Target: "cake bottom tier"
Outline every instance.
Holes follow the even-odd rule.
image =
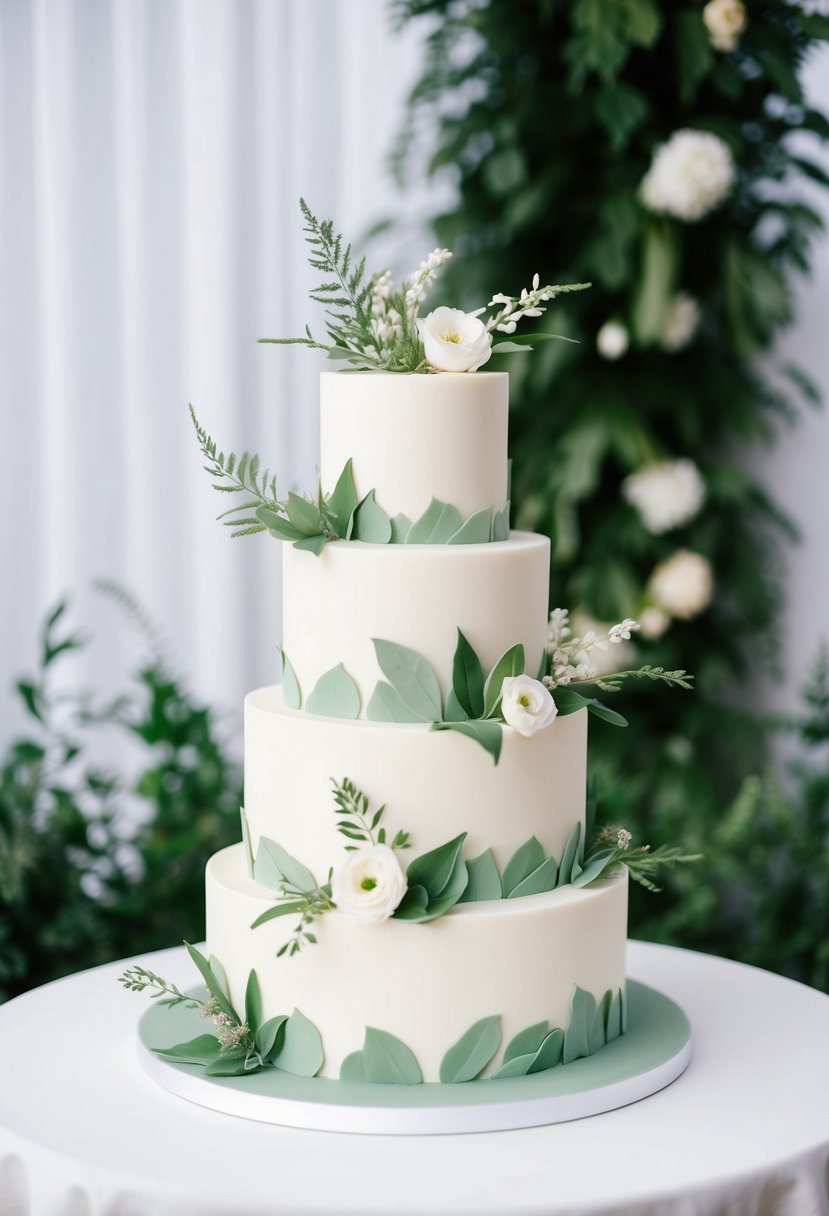
[[[576,1009],[584,1024],[582,1036],[592,1051],[601,1043],[610,1018],[618,1032],[624,990],[627,919],[627,871],[580,889],[567,886],[540,895],[462,905],[428,925],[392,920],[366,926],[336,911],[319,918],[313,929],[318,944],[306,944],[298,955],[275,957],[293,929],[295,917],[279,917],[252,930],[251,924],[274,904],[273,895],[249,877],[243,844],[219,852],[209,861],[206,874],[207,940],[209,953],[223,965],[234,1007],[243,1010],[249,973],[255,969],[261,990],[262,1019],[299,1010],[320,1031],[324,1059],[319,1075],[338,1078],[344,1060],[363,1047],[367,1027],[383,1031],[402,1041],[415,1056],[424,1081],[438,1081],[445,1053],[478,1021],[497,1017],[501,1043],[482,1075],[487,1075],[502,1066],[504,1049],[517,1034],[544,1021],[566,1032]]]

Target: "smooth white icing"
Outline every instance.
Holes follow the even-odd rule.
[[[321,478],[324,490],[331,491],[347,459],[352,458],[355,483],[360,498],[374,488],[377,501],[389,515],[405,514],[413,520],[427,508],[432,496],[456,506],[464,518],[483,508],[501,509],[508,496],[507,449],[508,373],[445,373],[435,374],[333,373],[321,374]]]
[[[467,830],[466,857],[491,847],[500,867],[530,835],[536,835],[549,855],[559,859],[574,823],[585,821],[587,711],[561,717],[528,739],[503,726],[503,746],[498,766],[476,742],[451,732],[430,733],[426,726],[344,721],[284,709],[279,686],[252,691],[245,700],[245,809],[254,849],[261,835],[269,836],[310,868],[320,882],[342,853],[344,837],[337,831],[331,780],[349,777],[368,797],[374,810],[386,803],[386,828],[409,831],[413,846],[410,856],[426,852]]]
[[[335,911],[318,920],[314,931],[319,941],[292,958],[275,959],[276,950],[291,935],[292,918],[280,918],[251,931],[250,924],[273,903],[264,889],[247,877],[243,846],[237,845],[214,855],[207,867],[207,938],[209,951],[221,961],[227,973],[232,1001],[241,1009],[249,970],[256,969],[261,989],[264,1018],[299,1008],[320,1030],[326,1056],[321,1076],[337,1077],[344,1056],[361,1048],[366,1025],[397,1035],[414,1052],[426,1081],[437,1081],[442,1054],[478,1019],[493,1014],[501,1015],[502,1049],[515,1033],[545,1018],[554,1026],[567,1026],[572,988],[575,983],[600,998],[607,989],[624,988],[627,890],[627,872],[583,889],[564,887],[550,893],[511,900],[463,905],[429,925],[393,921],[364,926]]]
[[[327,544],[320,556],[283,545],[283,644],[306,699],[322,674],[341,662],[357,684],[363,699],[363,712],[378,679],[382,678],[371,639],[376,637],[402,644],[416,651],[433,666],[445,694],[451,685],[452,662],[460,626],[488,671],[504,651],[520,641],[525,647],[527,670],[535,676],[547,641],[550,545],[547,537],[518,531],[505,543],[473,545],[380,545],[343,541]]]

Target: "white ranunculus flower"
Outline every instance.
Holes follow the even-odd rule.
[[[737,0],[711,0],[703,7],[702,18],[709,35],[710,43],[717,51],[730,52],[735,49],[746,24],[746,10],[744,4]]]
[[[418,330],[424,345],[426,359],[430,365],[440,371],[459,372],[475,371],[490,359],[493,338],[480,318],[465,313],[461,310],[442,306],[417,321]]]
[[[334,872],[332,878],[332,898],[338,910],[364,924],[378,923],[389,918],[396,910],[407,890],[406,880],[394,851],[384,843],[354,850]]]
[[[503,680],[501,697],[501,710],[506,723],[522,736],[529,737],[552,722],[557,713],[557,708],[549,690],[539,681],[526,675],[522,675],[515,677],[507,677]]]
[[[647,591],[648,598],[659,608],[671,616],[683,620],[692,619],[709,606],[713,592],[713,576],[710,562],[702,555],[685,549],[677,551],[654,570],[648,582]]]
[[[670,616],[661,608],[652,605],[642,609],[638,615],[641,635],[649,640],[657,640],[665,633],[670,623]]]
[[[626,478],[622,485],[623,495],[638,511],[647,530],[653,534],[658,535],[687,523],[697,515],[705,498],[705,484],[697,467],[690,459],[648,463]]]
[[[671,352],[676,352],[685,348],[695,336],[700,320],[700,310],[698,302],[689,293],[679,292],[670,302],[666,310],[660,342],[664,350]]]
[[[699,220],[722,202],[732,190],[736,176],[734,160],[728,144],[712,133],[685,128],[678,130],[656,150],[650,167],[641,184],[641,200],[650,211],[668,214],[685,221]]]
[[[601,357],[610,361],[614,361],[622,357],[627,352],[629,345],[629,334],[625,325],[620,321],[613,319],[604,323],[597,333],[596,346]]]

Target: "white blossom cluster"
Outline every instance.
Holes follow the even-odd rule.
[[[722,202],[733,189],[736,177],[734,160],[729,147],[721,138],[709,132],[684,128],[673,133],[667,142],[657,148],[650,167],[641,184],[641,199],[646,208],[654,212],[668,214],[688,223],[701,219]]]
[[[198,1015],[203,1018],[209,1017],[216,1027],[216,1036],[223,1049],[235,1047],[250,1034],[250,1028],[244,1023],[238,1024],[233,1021],[230,1016],[221,1010],[218,1003],[214,998],[210,999],[199,1006]]]
[[[697,515],[705,498],[705,483],[694,461],[683,458],[671,461],[654,461],[644,465],[626,478],[622,485],[623,496],[637,509],[646,529],[654,535],[659,535],[687,523]]]
[[[708,33],[710,42],[714,49],[727,53],[736,49],[746,24],[746,9],[741,0],[709,0],[702,10],[702,19]]]
[[[420,304],[424,301],[440,267],[452,257],[452,253],[447,249],[436,248],[419,264],[418,268],[406,282],[406,308],[412,319],[416,317]]]
[[[568,609],[555,608],[550,615],[548,629],[548,648],[551,658],[551,673],[542,681],[548,688],[563,687],[575,682],[598,680],[601,674],[597,667],[593,651],[605,652],[609,645],[617,645],[630,640],[632,633],[639,629],[638,621],[628,618],[614,625],[605,634],[598,634],[591,629],[579,636],[573,636]]]
[[[479,309],[475,315],[479,315],[489,308],[501,306],[497,312],[486,321],[486,328],[490,333],[494,330],[508,334],[515,333],[518,320],[524,317],[535,317],[543,315],[545,309],[542,305],[555,297],[557,289],[551,285],[540,287],[540,276],[536,273],[533,277],[531,290],[523,288],[519,297],[510,297],[501,293],[495,294],[485,308]]]
[[[390,298],[394,292],[394,285],[391,272],[387,270],[378,276],[372,285],[371,308],[371,334],[380,347],[380,358],[387,358],[392,347],[398,343],[402,337],[402,318],[399,312],[390,305]],[[373,350],[365,353],[374,354]]]

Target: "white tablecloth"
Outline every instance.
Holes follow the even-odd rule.
[[[295,1216],[299,1214],[523,1216],[593,1214],[652,1216],[829,1216],[829,997],[771,974],[707,956],[653,945],[630,943],[629,974],[669,994],[686,1010],[694,1027],[694,1055],[688,1071],[669,1088],[637,1104],[600,1116],[550,1127],[480,1135],[404,1138],[337,1135],[280,1128],[219,1115],[161,1091],[140,1069],[136,1057],[135,1024],[148,1002],[122,990],[114,979],[130,961],[141,961],[181,985],[197,979],[182,949],[164,951],[85,972],[43,987],[0,1007],[0,1216]]]

